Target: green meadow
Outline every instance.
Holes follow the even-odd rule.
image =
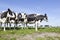
[[[38,32],[37,30],[36,32],[34,28],[30,28],[26,29],[28,28],[23,29],[19,28],[21,29],[7,29],[6,31],[2,31],[4,30],[0,28],[0,40],[17,40],[17,38],[20,39],[17,37],[28,35],[33,35],[35,33],[47,33],[45,32],[50,33],[59,33],[60,35],[60,28],[59,27],[47,28],[49,27],[45,28],[38,28]],[[40,38],[42,37],[38,37],[34,39],[37,40],[53,40],[57,39],[60,40],[60,37],[48,37]],[[24,38],[23,40],[25,40]]]

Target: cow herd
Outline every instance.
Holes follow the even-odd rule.
[[[37,30],[38,22],[42,22],[43,20],[47,22],[48,20],[47,14],[45,13],[44,15],[38,14],[40,15],[36,14],[32,14],[20,13],[16,13],[12,11],[8,8],[8,10],[1,13],[0,14],[0,27],[3,23],[4,25],[4,30],[5,32],[5,27],[7,24],[7,27],[9,23],[10,27],[12,23],[16,26],[21,23],[24,24],[24,28],[25,26],[26,28],[28,23],[34,24],[33,23],[37,26],[35,28],[37,32]]]

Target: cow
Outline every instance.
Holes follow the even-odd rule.
[[[7,14],[7,25],[9,22],[10,28],[12,24],[14,24],[14,28],[15,30],[15,25],[16,17],[16,13],[12,11],[9,9],[8,10],[9,12]],[[10,14],[9,15],[9,13],[10,13]],[[11,14],[13,15],[10,15]]]
[[[24,27],[27,27],[25,25],[27,21],[27,14],[25,13],[18,13],[17,18],[18,18],[17,22],[20,23],[21,23],[25,26]],[[21,28],[23,29],[23,27]]]
[[[26,25],[29,23],[35,23],[36,25],[35,24],[36,28],[36,32],[37,30],[38,22],[42,22],[44,19],[47,23],[48,21],[48,19],[47,14],[42,15],[40,14],[41,15],[34,14],[31,14],[27,15],[26,19],[27,17]]]
[[[3,14],[0,14],[0,22],[1,25],[0,26],[2,26],[2,24],[5,24],[3,26],[6,26],[5,25],[6,21],[6,20],[5,16],[3,19],[1,16]],[[5,28],[6,27],[4,27],[4,32],[5,30]]]
[[[12,22],[10,20],[13,20],[11,18],[14,18],[15,17],[15,15],[13,15],[13,13],[8,7],[8,10],[1,13],[0,22],[2,22],[4,24],[4,31],[5,31],[5,27],[6,25],[5,25],[7,23],[7,26],[8,26],[8,23]],[[15,14],[15,13],[14,14]]]
[[[10,11],[3,11],[1,14],[0,19],[0,23],[4,24],[4,32],[5,30],[5,26],[7,25],[5,25],[7,21],[7,13]],[[12,15],[11,13],[10,15]]]
[[[16,14],[15,12],[12,12],[13,16],[9,17],[9,22],[11,27],[12,22],[14,24],[14,28],[15,26]]]

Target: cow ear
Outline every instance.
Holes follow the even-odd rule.
[[[46,12],[45,15],[47,15]]]
[[[18,14],[21,15],[21,13]]]
[[[27,14],[25,13],[23,14],[26,15],[27,18]]]
[[[9,11],[10,11],[9,7],[8,10]]]

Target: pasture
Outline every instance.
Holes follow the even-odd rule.
[[[21,29],[8,29],[5,31],[4,32],[1,28],[0,31],[0,40],[60,40],[60,28],[59,27],[55,27],[51,28],[46,27],[44,28],[39,28],[38,31],[34,31],[36,30],[33,28],[25,29],[27,28],[23,29],[19,28]]]

